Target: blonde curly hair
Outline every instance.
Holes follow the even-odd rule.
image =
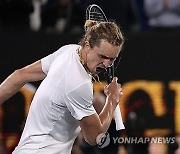
[[[79,44],[82,46],[86,45],[85,44],[85,41],[89,41],[91,49],[92,48],[95,46],[99,46],[101,40],[104,39],[108,41],[111,44],[115,46],[119,46],[124,44],[124,37],[120,29],[117,24],[113,21],[103,22],[99,22],[91,20],[87,20],[85,23],[84,27],[85,31],[85,34],[81,40]]]

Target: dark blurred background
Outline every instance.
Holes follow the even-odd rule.
[[[124,94],[121,108],[124,122],[126,129],[121,131],[116,132],[114,120],[108,131],[111,137],[136,137],[140,138],[149,137],[176,137],[176,143],[157,144],[147,143],[132,144],[120,143],[113,144],[112,139],[110,145],[103,149],[96,147],[89,146],[83,139],[81,135],[76,140],[72,154],[118,154],[180,154],[180,98],[180,49],[179,45],[180,39],[180,1],[164,0],[160,1],[154,0],[89,0],[0,0],[0,83],[15,70],[31,63],[55,51],[63,45],[73,43],[78,43],[84,33],[85,11],[88,5],[95,3],[99,5],[104,11],[108,18],[118,23],[126,39],[121,60],[115,71],[115,75],[119,77],[119,81],[123,86]],[[0,153],[5,154],[10,154],[18,142],[22,131],[30,103],[36,88],[39,86],[40,82],[34,82],[27,86],[0,107]],[[99,91],[95,91],[96,97],[95,101],[101,109],[103,102],[103,89]],[[100,74],[101,81],[104,80],[103,74]],[[98,87],[102,87],[100,83],[94,83]]]

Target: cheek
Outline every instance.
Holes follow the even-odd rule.
[[[97,57],[94,57],[93,62],[94,66],[96,66],[101,63],[101,59]]]
[[[88,59],[89,59],[89,63],[92,65],[96,64],[97,62],[98,64],[98,60],[97,55],[96,55],[92,53],[93,54],[89,54]]]

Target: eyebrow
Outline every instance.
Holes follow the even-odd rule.
[[[104,56],[106,55],[99,54],[99,56],[103,57],[101,58],[113,60],[117,58],[116,56],[115,58]]]

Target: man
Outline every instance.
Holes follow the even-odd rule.
[[[25,83],[39,80],[43,80],[36,93],[32,101],[26,123],[19,143],[13,154],[47,154],[70,154],[74,141],[81,129],[84,137],[87,142],[92,145],[96,145],[96,139],[98,135],[107,131],[112,119],[114,111],[119,102],[122,95],[122,90],[121,85],[117,83],[117,77],[113,78],[113,80],[104,90],[106,96],[106,102],[102,111],[98,116],[92,104],[93,96],[92,78],[104,69],[110,66],[118,56],[122,48],[124,41],[122,34],[118,26],[113,22],[96,22],[90,21],[85,25],[86,29],[86,33],[78,45],[71,44],[62,47],[54,53],[34,63],[16,71],[9,76],[0,86],[0,104],[17,92]]]

